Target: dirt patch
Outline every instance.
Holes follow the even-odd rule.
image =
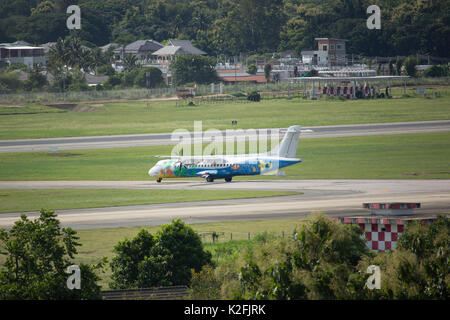
[[[426,175],[443,174],[450,174],[450,171],[432,171],[428,172],[416,172],[406,173],[403,175],[410,175],[415,176]]]
[[[68,110],[72,111],[73,109],[77,107],[77,104],[46,104],[46,106],[50,107],[64,110]]]
[[[60,109],[68,111],[79,112],[89,112],[96,111],[99,109],[95,107],[103,107],[103,105],[101,104],[92,105],[92,106],[74,104],[70,103],[65,103],[67,104],[47,104],[46,106]]]
[[[81,154],[67,152],[51,152],[46,154],[49,156],[61,157],[65,157],[80,156],[84,154]]]
[[[98,108],[91,106],[77,106],[71,111],[78,112],[88,112],[97,111],[98,109]]]

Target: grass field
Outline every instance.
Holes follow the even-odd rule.
[[[286,173],[286,177],[265,176],[251,177],[240,177],[236,179],[401,179],[450,178],[450,132],[435,133],[369,136],[337,138],[300,139],[297,156],[303,159],[303,163],[283,169]],[[55,180],[149,180],[148,171],[158,160],[154,155],[170,155],[172,146],[157,146],[153,147],[145,147],[87,150],[64,152],[0,153],[0,181]]]
[[[39,211],[41,208],[53,210],[87,208],[106,207],[177,202],[219,200],[268,197],[277,196],[295,195],[300,193],[294,192],[272,191],[198,190],[165,190],[107,189],[48,189],[26,190],[16,190],[0,189],[0,213],[13,212]]]
[[[428,98],[419,97],[349,101],[331,100],[312,101],[295,98],[291,100],[283,99],[268,100],[260,103],[228,103],[202,104],[198,106],[176,106],[176,102],[172,101],[151,102],[149,109],[146,102],[131,102],[96,104],[80,104],[76,111],[68,111],[31,103],[22,107],[0,106],[0,139],[17,139],[126,134],[170,132],[176,129],[185,129],[192,131],[195,120],[203,120],[203,129],[270,128],[287,127],[294,124],[306,126],[413,121],[450,119],[450,95],[444,94],[439,98]],[[238,121],[238,126],[231,127],[232,120]],[[414,97],[414,91],[409,90]]]

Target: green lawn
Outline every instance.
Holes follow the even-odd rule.
[[[52,189],[18,190],[0,189],[0,213],[11,212],[16,212],[39,211],[41,208],[53,210],[86,208],[105,207],[132,205],[164,203],[192,201],[219,200],[247,198],[255,198],[277,196],[296,195],[300,193],[296,192],[270,191],[199,190],[144,190],[128,189],[124,190],[118,189]]]
[[[307,126],[412,121],[450,119],[450,97],[444,90],[441,98],[426,99],[422,97],[347,101],[332,100],[328,101],[323,99],[319,101],[304,100],[300,98],[268,100],[260,103],[227,103],[193,106],[177,106],[175,101],[152,102],[149,109],[146,102],[130,102],[95,104],[79,104],[90,108],[91,111],[65,111],[36,104],[30,104],[23,107],[10,107],[0,106],[0,139],[18,139],[81,136],[171,132],[176,129],[186,129],[192,131],[195,120],[203,120],[203,130],[212,129],[261,128],[286,127],[296,124]],[[232,120],[238,121],[238,126],[231,127]]]
[[[249,178],[253,179],[398,179],[450,178],[450,132],[436,133],[370,136],[335,138],[300,139],[297,156],[303,159],[303,163],[283,169],[286,173],[286,177],[263,176]],[[147,172],[158,160],[154,155],[170,155],[172,147],[168,146],[84,150],[65,152],[54,152],[10,153],[0,154],[0,181],[55,180],[149,180]],[[237,179],[249,179],[247,176]]]

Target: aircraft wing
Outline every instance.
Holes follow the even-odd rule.
[[[204,178],[209,176],[213,176],[217,174],[219,172],[216,170],[207,170],[199,172],[196,174]]]

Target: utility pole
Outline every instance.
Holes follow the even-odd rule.
[[[150,71],[147,71],[146,74],[147,93],[147,109],[149,110],[150,91],[150,75],[151,75]]]

